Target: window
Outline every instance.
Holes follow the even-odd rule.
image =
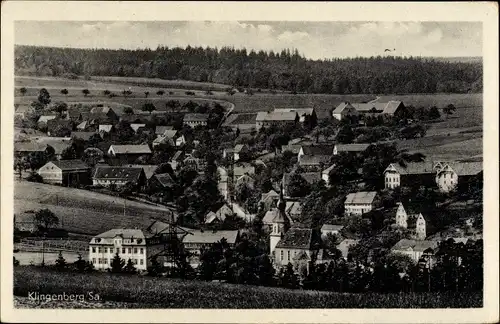
[[[284,255],[284,253],[282,249],[280,252],[280,257],[281,261],[283,261]]]
[[[108,260],[106,257],[104,260],[104,264],[108,264]]]
[[[110,253],[114,253],[114,248],[110,248]]]
[[[98,260],[98,264],[102,264],[102,260],[100,257]]]
[[[96,247],[92,247],[92,253],[96,253]]]
[[[95,264],[96,264],[96,258],[92,258],[92,263]]]
[[[126,253],[126,249],[124,248],[122,248],[122,254],[125,254]]]
[[[136,264],[137,264],[137,259],[133,259],[133,263]]]
[[[132,248],[128,248],[128,253],[131,254],[132,252]]]
[[[290,261],[290,251],[287,251],[287,260]]]
[[[106,246],[104,249],[104,253],[108,253],[108,249]]]
[[[100,246],[98,249],[99,254],[100,253],[102,253],[102,249]]]
[[[144,260],[142,259],[140,259],[140,265],[143,265]]]
[[[137,248],[134,248],[134,254],[137,254]]]
[[[140,248],[140,254],[144,254],[144,248]]]

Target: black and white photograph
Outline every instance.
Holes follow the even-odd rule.
[[[4,122],[2,126],[2,157],[12,159],[2,171],[2,203],[5,189],[11,192],[12,209],[1,212],[11,223],[1,229],[13,246],[1,250],[8,255],[12,305],[15,310],[62,309],[407,309],[485,309],[485,246],[498,244],[498,229],[486,227],[488,216],[498,225],[498,214],[485,211],[487,190],[497,206],[498,190],[486,165],[485,127],[497,134],[488,119],[498,117],[498,104],[487,107],[497,115],[488,115],[486,108],[485,29],[483,14],[465,20],[409,19],[402,14],[382,19],[360,6],[364,19],[334,18],[329,20],[262,18],[243,19],[221,18],[190,19],[185,13],[178,18],[141,19],[141,15],[117,20],[93,19],[90,9],[82,19],[15,19],[12,23],[12,60],[2,64],[9,64],[13,72],[10,88],[2,89],[2,116],[10,114],[9,145],[4,147]],[[488,259],[492,271],[498,275],[498,256]],[[498,304],[488,319],[498,318]],[[4,96],[12,96],[9,107],[4,104]],[[498,177],[498,154],[493,166]],[[13,179],[8,189],[4,182],[6,178]],[[498,68],[493,72],[498,86]]]

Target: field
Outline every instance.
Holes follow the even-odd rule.
[[[66,293],[87,295],[90,291],[100,296],[100,300],[107,303],[120,302],[120,307],[126,307],[129,302],[134,304],[129,306],[136,308],[227,308],[231,309],[240,308],[246,309],[257,308],[451,308],[482,307],[482,295],[478,293],[458,293],[442,294],[438,293],[400,294],[381,294],[369,293],[359,294],[337,293],[248,286],[195,281],[184,281],[180,280],[139,276],[130,276],[125,280],[116,279],[116,275],[104,273],[81,274],[68,272],[62,273],[49,269],[22,266],[14,268],[14,295],[20,297],[26,297],[29,292],[35,291],[50,294],[59,294]],[[86,307],[107,307],[103,304],[95,302],[100,305],[86,305]],[[66,307],[76,307],[70,304]]]
[[[113,228],[122,228],[145,227],[151,224],[152,217],[169,221],[170,209],[147,204],[89,191],[77,189],[22,181],[16,181],[14,191],[14,212],[17,214],[29,211],[34,211],[44,208],[48,208],[57,215],[63,228],[70,232],[82,234],[95,235]]]

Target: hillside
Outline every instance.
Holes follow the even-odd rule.
[[[244,49],[224,48],[220,49],[195,47],[177,48],[159,47],[155,49],[122,50],[57,48],[26,46],[15,46],[15,75],[57,76],[72,75],[158,78],[169,80],[182,80],[214,83],[214,90],[224,83],[231,86],[330,94],[431,93],[441,92],[458,93],[482,92],[482,62],[445,62],[425,58],[379,57],[324,60],[310,60],[303,57],[296,51],[285,50],[279,53],[259,51],[258,53]]]
[[[23,266],[14,268],[14,296],[25,297],[32,291],[43,291],[55,294],[66,292],[86,295],[90,292],[98,294],[102,302],[84,302],[79,305],[72,303],[57,303],[59,307],[68,308],[76,307],[80,308],[85,307],[97,308],[104,307],[117,307],[146,308],[225,308],[229,309],[274,308],[421,308],[447,308],[482,307],[482,297],[481,293],[456,294],[426,293],[410,294],[382,294],[368,293],[358,294],[286,289],[226,284],[198,281],[189,281],[141,276],[129,276],[124,280],[117,280],[116,276],[105,273],[97,273],[83,274],[68,272],[63,273],[41,268]],[[45,307],[32,304],[27,307]]]
[[[58,216],[62,228],[74,233],[94,235],[113,228],[141,227],[150,225],[152,217],[169,221],[171,210],[167,208],[129,200],[125,200],[121,198],[84,190],[23,181],[15,181],[14,194],[14,213],[19,214],[44,208],[48,208]]]

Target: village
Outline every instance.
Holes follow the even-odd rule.
[[[148,274],[200,278],[241,283],[252,282],[245,273],[247,267],[253,267],[292,287],[312,287],[311,277],[339,262],[361,273],[376,273],[379,260],[389,260],[402,281],[414,275],[412,265],[428,273],[445,258],[450,245],[458,244],[474,251],[482,240],[482,162],[473,160],[442,160],[413,151],[398,149],[397,142],[425,136],[426,123],[430,119],[453,114],[454,106],[425,108],[424,113],[400,101],[343,102],[332,107],[327,118],[318,118],[315,108],[274,108],[253,113],[234,112],[216,102],[167,102],[167,110],[160,110],[151,103],[145,103],[141,110],[101,104],[83,106],[51,101],[49,90],[42,88],[33,105],[20,107],[15,111],[17,131],[14,146],[16,181],[37,183],[103,193],[168,208],[165,218],[146,221],[121,228],[103,228],[79,249],[79,257],[92,269],[119,272],[123,270]],[[21,243],[31,237],[55,240],[70,240],[55,212],[46,209],[14,215],[15,233]],[[267,261],[259,259],[261,254],[268,256]],[[123,97],[132,95],[123,89]],[[128,213],[124,202],[123,215]]]

